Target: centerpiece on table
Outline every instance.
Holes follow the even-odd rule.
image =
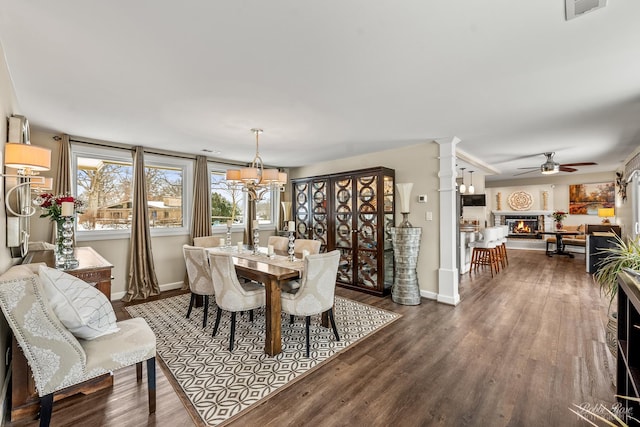
[[[55,242],[54,249],[56,257],[56,266],[64,266],[68,268],[77,265],[77,261],[73,258],[73,224],[76,213],[82,213],[84,206],[83,202],[69,195],[55,195],[48,193],[42,193],[34,199],[33,203],[41,208],[42,212],[40,217],[44,218],[49,217],[56,225]]]
[[[563,228],[563,224],[562,221],[567,217],[567,213],[563,211],[555,211],[550,215],[554,218],[555,224],[555,226],[557,230],[561,230]]]

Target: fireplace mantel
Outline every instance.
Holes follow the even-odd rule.
[[[551,215],[552,211],[548,210],[537,210],[517,211],[495,210],[493,210],[492,213],[495,216],[517,216],[538,215],[542,215],[544,216]]]

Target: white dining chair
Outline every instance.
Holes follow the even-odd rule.
[[[209,262],[208,251],[203,247],[199,247],[187,245],[183,245],[183,252],[191,295],[189,306],[186,316],[187,320],[190,316],[193,308],[196,303],[198,296],[202,296],[204,301],[203,316],[203,328],[206,327],[210,301],[209,297],[214,295],[214,289]]]
[[[275,251],[284,252],[282,253],[287,253],[288,250],[289,240],[287,237],[281,236],[269,236],[268,241],[268,245],[269,245],[273,246]]]
[[[281,297],[282,311],[291,315],[291,324],[295,316],[304,316],[306,332],[306,358],[310,353],[310,342],[309,333],[311,316],[327,311],[336,340],[340,340],[334,317],[333,309],[338,265],[340,257],[340,250],[336,250],[326,253],[305,256],[303,275],[299,286],[289,292],[282,292]]]
[[[216,336],[223,310],[231,312],[231,325],[229,351],[233,351],[234,345],[235,325],[237,312],[250,311],[250,320],[253,321],[253,310],[265,305],[266,299],[265,287],[258,283],[252,282],[241,283],[238,279],[233,260],[230,254],[209,252],[209,257],[211,269],[211,276],[213,281],[216,303],[218,307],[215,324],[212,335]]]
[[[317,240],[305,239],[296,239],[294,242],[294,253],[300,257],[305,249],[311,254],[319,254],[321,247],[321,242]]]

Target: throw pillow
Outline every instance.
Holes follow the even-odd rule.
[[[39,275],[47,297],[54,312],[65,327],[75,336],[82,339],[89,340],[120,330],[116,325],[116,317],[110,302],[106,296],[92,286],[80,279],[57,269],[41,266],[39,271]]]

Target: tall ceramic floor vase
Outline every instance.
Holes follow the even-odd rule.
[[[394,283],[392,289],[392,300],[397,303],[405,305],[417,305],[421,302],[419,285],[416,271],[420,242],[421,232],[421,228],[417,227],[393,227],[391,230],[392,241],[394,252],[395,266]]]

